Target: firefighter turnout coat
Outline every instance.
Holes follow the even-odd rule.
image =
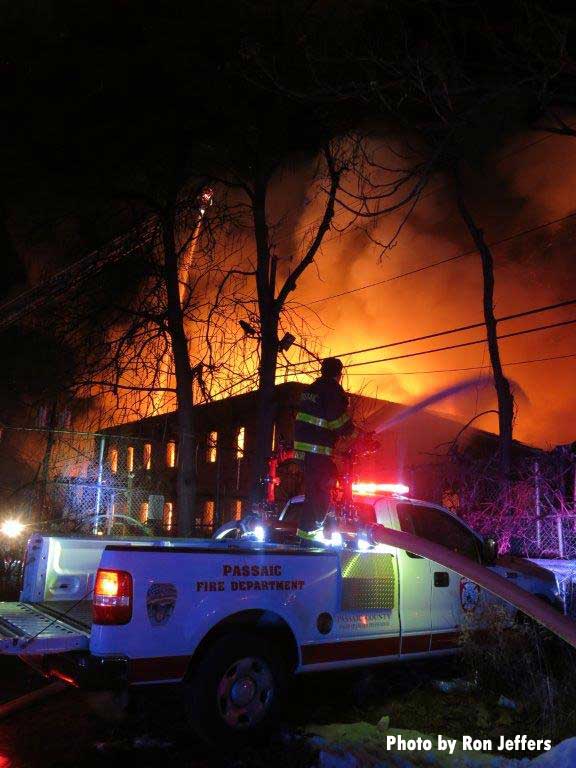
[[[342,387],[334,378],[320,377],[303,391],[300,398],[299,409],[296,415],[294,438],[294,448],[296,458],[304,458],[304,454],[319,454],[327,456],[332,456],[334,446],[339,437],[351,434],[354,430],[353,423],[348,413],[348,398]]]

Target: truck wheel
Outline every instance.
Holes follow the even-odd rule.
[[[280,701],[287,677],[285,666],[267,641],[258,635],[240,632],[236,632],[221,637],[212,644],[193,671],[185,687],[185,694],[189,721],[192,728],[202,739],[226,747],[256,740],[266,735],[277,720],[280,712]]]

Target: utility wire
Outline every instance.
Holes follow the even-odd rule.
[[[306,306],[310,306],[371,288],[397,280],[401,278],[413,275],[441,265],[455,261],[478,252],[478,248],[473,248],[468,250],[447,258],[439,260],[387,278],[334,294],[308,302]],[[534,232],[569,219],[576,216],[576,210],[567,215],[515,233],[509,236],[486,244],[490,247],[495,247],[510,241],[514,239]]]
[[[477,322],[477,323],[456,327],[420,336],[366,348],[330,355],[339,358],[378,350],[431,339],[443,336],[475,329],[484,326],[485,322]],[[500,317],[496,319],[497,323],[515,319],[576,304],[576,298],[557,303],[535,308],[521,312]],[[285,368],[298,366],[309,365],[311,361],[302,361],[287,364],[279,367]]]
[[[367,365],[424,355],[435,352],[448,350],[485,343],[485,338],[466,343],[388,358],[351,364],[346,367],[346,376],[415,375],[469,371],[492,368],[491,364],[487,365],[419,371],[401,372],[379,372],[375,373],[365,372],[357,372],[348,373],[348,368],[363,365]],[[512,337],[576,323],[576,319],[532,328],[499,336],[499,339]],[[503,366],[523,365],[527,364],[571,358],[576,357],[576,352],[568,354],[502,363]],[[237,382],[220,391],[217,395],[228,393],[244,382],[248,381],[250,377],[244,377]],[[307,371],[294,373],[306,375],[312,375]]]
[[[455,368],[449,368],[419,371],[405,371],[395,372],[391,371],[381,372],[354,372],[345,375],[354,376],[399,376],[414,375],[435,374],[453,372],[465,372],[491,368],[493,366],[481,364],[483,365]],[[507,362],[503,362],[501,366],[505,367],[538,363],[548,361],[561,360],[576,357],[576,353],[568,353],[568,354],[537,358],[525,360]]]
[[[422,371],[384,372],[358,372],[346,373],[347,376],[389,376],[420,375],[453,372],[461,372],[478,370],[491,368],[491,365],[480,365],[467,367],[439,369]],[[528,364],[572,358],[576,357],[576,353],[570,353],[568,354],[502,363],[503,367]],[[216,393],[214,399],[221,395],[230,393],[240,385],[253,379],[253,375],[248,377],[244,377],[237,382],[228,386]],[[234,395],[245,394],[250,391],[256,391],[245,388],[243,391]],[[518,333],[528,333],[541,328],[536,328]],[[476,344],[485,342],[485,339],[470,343]],[[365,364],[370,364],[377,361],[369,361]],[[439,350],[429,350],[430,353]],[[305,375],[310,375],[306,372],[301,372]],[[568,321],[574,323],[576,320]]]
[[[3,430],[8,430],[20,432],[30,432],[47,433],[88,437],[110,437],[112,433],[78,431],[66,429],[55,429],[35,427],[12,426],[4,423],[0,423],[0,428]],[[136,441],[145,441],[150,439],[146,437],[142,438],[130,435],[126,436],[120,435],[122,437],[128,437]],[[118,425],[114,426],[111,426],[110,429],[115,429]],[[114,433],[116,438],[118,435]]]
[[[386,362],[420,356],[437,352],[447,351],[476,345],[485,343],[486,339],[482,339],[470,341],[438,348],[405,354],[392,357],[368,361],[354,363],[350,363],[347,368]],[[505,334],[498,335],[498,340],[510,338],[550,329],[576,324],[576,318],[573,319],[539,326]]]

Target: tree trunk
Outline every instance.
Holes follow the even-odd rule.
[[[460,185],[458,184],[457,200],[460,213],[466,225],[481,256],[483,279],[483,306],[489,352],[498,404],[500,467],[503,477],[508,478],[510,474],[511,464],[511,454],[513,435],[514,401],[509,382],[503,371],[500,356],[497,331],[497,321],[494,314],[494,269],[492,253],[484,238],[483,231],[477,227],[473,217],[465,202]]]
[[[259,368],[258,413],[258,419],[254,450],[252,457],[251,478],[251,501],[254,503],[262,500],[264,493],[264,488],[261,481],[267,472],[267,460],[273,448],[273,433],[276,413],[275,390],[275,384],[278,349],[278,316],[274,313],[269,319],[262,318],[261,358]]]
[[[250,501],[254,503],[262,500],[264,491],[261,481],[267,470],[267,459],[272,449],[273,430],[275,418],[275,384],[278,349],[278,335],[279,311],[276,305],[276,262],[270,250],[266,211],[267,180],[259,177],[255,182],[252,207],[257,254],[256,280],[260,325],[260,352],[258,398],[258,418],[254,449],[251,458],[250,485]]]
[[[178,256],[175,242],[174,215],[174,207],[169,204],[162,218],[162,231],[164,254],[164,265],[167,295],[167,322],[174,360],[179,434],[177,468],[177,515],[178,535],[184,537],[191,536],[196,498],[196,483],[193,384],[193,374],[190,364],[182,307],[180,301],[178,274]]]
[[[57,401],[55,398],[50,406],[49,413],[49,418],[47,428],[47,436],[44,454],[39,470],[38,474],[35,505],[33,516],[33,520],[40,522],[44,516],[48,486],[49,472],[52,459],[52,454],[55,442],[55,435],[54,431],[56,427],[57,417]]]

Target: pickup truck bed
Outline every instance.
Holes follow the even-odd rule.
[[[0,603],[0,653],[19,655],[29,653],[56,653],[84,649],[88,648],[92,621],[91,602],[86,601],[76,604],[66,601],[52,601],[48,603],[33,604],[21,602]]]

